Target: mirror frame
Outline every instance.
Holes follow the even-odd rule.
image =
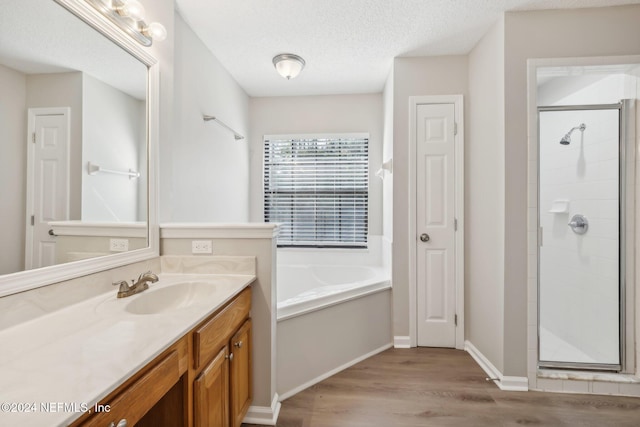
[[[159,125],[159,61],[121,29],[83,0],[53,0],[144,64],[148,68],[147,89],[147,148],[148,178],[147,182],[148,244],[147,248],[66,263],[8,274],[0,276],[0,297],[37,288],[125,265],[153,258],[159,256],[158,196],[157,177]]]

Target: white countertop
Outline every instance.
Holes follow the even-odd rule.
[[[137,295],[116,300],[116,290],[93,298],[10,328],[0,331],[0,426],[65,426],[81,416],[83,408],[92,407],[208,316],[230,300],[255,279],[254,275],[219,275],[161,274],[158,282],[150,285],[150,289]],[[211,285],[212,292],[189,307],[157,314],[136,315],[123,310],[124,305],[147,293],[184,281],[200,281]]]

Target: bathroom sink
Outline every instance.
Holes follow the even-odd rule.
[[[205,297],[213,292],[215,288],[212,283],[202,282],[182,282],[163,287],[159,289],[155,290],[153,288],[138,295],[130,302],[125,307],[125,311],[134,314],[156,314],[186,308],[195,305]]]
[[[122,312],[138,315],[144,315],[165,313],[197,306],[207,305],[217,288],[214,282],[204,281],[183,281],[165,284],[161,281],[156,284],[152,284],[148,290],[125,298],[116,298],[116,292],[111,293],[96,306],[95,312],[106,314]]]

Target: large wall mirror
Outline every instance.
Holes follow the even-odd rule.
[[[155,59],[84,2],[77,0],[0,0],[0,201],[0,296],[24,290],[154,256],[158,253],[155,193],[153,141],[156,137],[157,117],[157,64]]]

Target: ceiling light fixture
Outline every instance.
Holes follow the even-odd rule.
[[[298,76],[306,64],[303,58],[297,55],[285,53],[286,54],[279,54],[273,58],[273,63],[278,73],[283,77],[289,80]]]
[[[148,47],[152,45],[153,40],[160,41],[166,39],[167,33],[165,28],[162,24],[155,22],[147,25],[144,20],[145,10],[142,4],[137,0],[87,0],[88,3],[131,36],[138,42],[144,46]]]

